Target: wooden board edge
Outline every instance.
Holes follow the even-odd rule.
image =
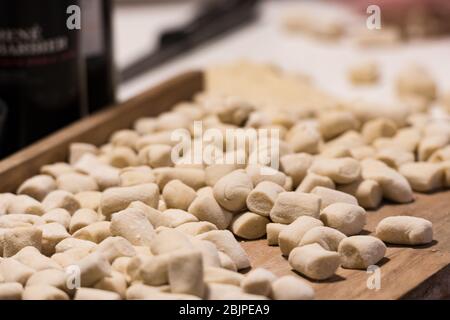
[[[450,300],[450,264],[448,264],[439,271],[426,280],[419,285],[400,297],[400,299],[405,300],[415,300],[422,299],[433,300],[437,299],[444,300]]]
[[[154,116],[168,109],[178,102],[192,99],[193,95],[204,88],[204,75],[202,71],[189,71],[168,80],[125,102],[80,120],[69,126],[60,130],[55,133],[0,161],[0,192],[14,192],[21,183],[28,178],[38,173],[41,166],[52,163],[66,160],[70,143],[75,142],[89,142],[97,145],[106,142],[111,133],[120,129],[130,127],[136,118],[147,116]],[[146,108],[142,106],[147,104],[152,108]]]

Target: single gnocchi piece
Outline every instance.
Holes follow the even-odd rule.
[[[279,194],[285,191],[284,188],[273,182],[269,181],[263,181],[256,186],[248,195],[246,201],[248,209],[252,212],[260,215],[266,217],[270,216],[270,212],[274,205]]]
[[[383,194],[380,185],[374,180],[369,179],[365,180],[362,179],[346,185],[342,185],[338,186],[338,190],[349,194],[354,196],[357,200],[360,206],[366,209],[374,209],[378,207],[381,203]]]
[[[42,204],[43,207],[47,212],[53,209],[62,208],[66,210],[71,214],[72,214],[76,211],[81,208],[80,202],[76,199],[74,195],[66,191],[60,190],[55,190],[47,195],[43,201]]]
[[[314,243],[294,248],[289,255],[289,263],[293,269],[310,278],[316,280],[323,280],[332,277],[340,264],[340,255],[336,252],[325,250],[321,245]]]
[[[78,193],[75,195],[75,199],[80,203],[81,208],[86,209],[90,209],[96,211],[100,208],[100,202],[102,198],[102,193],[98,191],[85,191]]]
[[[45,223],[45,220],[41,217],[36,215],[26,214],[7,214],[9,215],[4,215],[0,216],[0,228],[9,229],[11,229],[21,227],[26,227],[37,226]]]
[[[288,256],[293,249],[298,246],[306,232],[315,227],[323,226],[323,223],[319,220],[315,218],[308,216],[301,216],[293,222],[281,230],[278,238],[280,250],[284,256]]]
[[[220,262],[220,266],[225,269],[228,270],[236,272],[237,271],[237,267],[233,260],[226,254],[223,252],[222,251],[218,251],[219,258]]]
[[[218,283],[222,284],[233,285],[239,287],[244,279],[244,276],[240,273],[237,272],[215,267],[206,267],[204,274],[205,282],[210,283]]]
[[[321,136],[319,131],[316,127],[311,125],[308,123],[299,123],[292,127],[289,131],[286,136],[286,140],[292,149],[296,153],[302,153],[317,154],[319,150],[319,146],[321,142]]]
[[[106,276],[110,276],[111,272],[111,266],[106,258],[100,254],[94,252],[81,259],[74,264],[79,267],[80,272],[80,276],[81,286],[86,287],[92,286],[97,282]]]
[[[113,147],[104,154],[104,158],[107,160],[107,164],[111,166],[119,169],[138,165],[138,157],[134,150],[128,147],[121,146]]]
[[[70,221],[69,230],[70,233],[72,234],[78,230],[98,221],[99,221],[99,216],[97,212],[91,209],[78,209],[73,215]]]
[[[267,241],[269,246],[277,246],[279,241],[278,239],[279,235],[280,232],[287,226],[286,224],[276,223],[268,223],[266,226]]]
[[[17,194],[27,195],[41,202],[50,192],[54,191],[57,187],[55,180],[51,176],[47,175],[38,175],[28,179],[24,182],[20,186],[17,191]]]
[[[63,252],[53,254],[51,258],[51,259],[58,263],[61,267],[66,268],[69,266],[73,265],[78,261],[87,256],[91,253],[91,251],[85,248],[74,248]]]
[[[413,162],[405,164],[400,167],[399,171],[408,181],[414,191],[423,192],[429,192],[443,187],[445,175],[444,171],[444,167],[438,163],[422,162]]]
[[[168,277],[171,290],[172,293],[185,294],[193,295],[202,298],[205,294],[206,289],[203,277],[203,261],[201,252],[194,250],[188,250],[186,251],[180,251],[173,253],[169,260],[168,269]]]
[[[107,292],[114,293],[119,295],[121,299],[124,299],[126,295],[127,285],[126,276],[121,273],[116,271],[112,271],[110,276],[105,277],[95,284],[94,289],[98,289],[103,291]],[[114,300],[111,294],[111,298],[108,300]]]
[[[217,226],[215,224],[205,221],[201,221],[197,222],[188,222],[180,225],[175,228],[175,229],[184,233],[188,235],[195,236],[209,231],[216,230],[217,230]]]
[[[32,276],[35,270],[27,266],[15,259],[11,258],[3,258],[0,263],[0,274],[4,282],[8,283],[12,282],[19,283],[24,286],[29,278]]]
[[[396,82],[397,93],[401,96],[418,96],[423,97],[430,101],[435,100],[437,93],[436,84],[434,80],[428,72],[422,66],[416,65],[410,65],[401,70],[397,77]]]
[[[246,201],[248,194],[253,190],[253,184],[250,178],[244,170],[240,169],[232,172],[229,174],[221,178],[216,184],[213,189],[214,195],[215,198],[220,205],[227,210],[233,212],[238,212],[243,211],[246,207]]]
[[[433,228],[431,222],[423,218],[408,216],[391,216],[380,221],[376,229],[376,236],[383,241],[388,243],[404,245],[420,245],[427,244],[433,241]]]
[[[250,294],[259,295],[263,296],[270,297],[272,290],[272,284],[277,278],[273,273],[265,269],[261,268],[257,268],[250,271],[241,282],[241,287],[243,291]]]
[[[359,126],[359,122],[351,112],[345,111],[326,111],[319,114],[318,120],[318,124],[320,132],[322,136],[325,140],[329,140],[336,137],[345,132],[351,130],[356,130]]]
[[[309,154],[305,153],[297,153],[293,154],[289,154],[284,156],[280,158],[280,163],[282,171],[293,179],[293,187],[297,187],[300,184],[307,174],[307,172],[313,161],[313,157]]]
[[[58,289],[70,294],[74,292],[66,285],[68,284],[69,276],[64,270],[52,269],[47,269],[38,271],[31,276],[28,280],[26,286],[39,286],[43,285],[47,286],[51,286]]]
[[[285,174],[270,167],[257,164],[249,164],[245,170],[251,179],[253,186],[256,186],[262,182],[269,181],[277,184],[280,186],[285,186],[287,178]]]
[[[13,201],[16,196],[17,195],[15,195],[11,193],[1,193],[0,196],[0,216],[5,215],[8,213],[8,208],[11,202],[12,201]]]
[[[321,199],[316,195],[298,192],[284,192],[279,194],[273,207],[270,212],[270,217],[273,222],[287,224],[291,223],[301,216],[309,216],[317,218],[319,217],[321,203]]]
[[[21,284],[17,282],[10,282],[8,283],[0,283],[0,300],[19,300],[22,298],[23,288],[22,284]]]
[[[198,250],[201,254],[202,256],[202,260],[204,267],[221,267],[221,264],[219,255],[219,251],[218,251],[216,246],[211,242],[205,240],[201,240],[194,238],[195,239],[191,239],[192,245],[193,243],[194,250]]]
[[[258,239],[262,237],[266,234],[266,225],[271,221],[267,218],[252,212],[246,212],[236,215],[231,222],[231,231],[237,236],[249,240],[253,240]]]
[[[315,296],[315,292],[313,288],[305,281],[298,277],[290,275],[281,277],[273,282],[272,283],[272,298],[276,300],[312,300]]]
[[[162,167],[153,170],[156,178],[156,182],[161,190],[163,190],[166,184],[171,181],[177,179],[195,190],[198,190],[206,185],[205,178],[205,171],[201,169],[189,168],[183,168]]]
[[[119,186],[120,182],[119,174],[120,170],[108,164],[107,161],[100,158],[91,154],[84,154],[80,159],[74,166],[75,169],[80,172],[90,176],[95,180],[101,190],[106,190],[106,189]]]
[[[137,185],[142,184],[153,183],[156,181],[153,172],[149,167],[145,166],[140,166],[138,167],[131,167],[123,168],[120,172],[119,176],[120,182],[120,187],[128,187]]]
[[[139,201],[133,201],[128,208],[133,208],[138,209],[145,213],[146,216],[149,221],[155,228],[162,227],[175,228],[185,223],[192,222],[197,222],[198,220],[195,216],[189,213],[182,210],[176,209],[168,209],[162,212],[147,205]]]
[[[140,201],[149,206],[155,208],[158,206],[159,196],[159,190],[156,184],[151,183],[128,187],[124,187],[110,188],[103,192],[100,206],[102,214],[109,218],[114,213],[126,209],[133,201]]]
[[[172,140],[172,130],[163,130],[165,131],[161,131],[142,135],[136,142],[134,149],[139,151],[148,146],[151,145],[160,144],[174,146],[177,142],[176,140]]]
[[[365,84],[373,84],[377,82],[379,78],[379,72],[377,64],[374,61],[371,60],[367,61],[361,61],[351,66],[348,73],[349,78],[352,83],[356,85]]]
[[[325,225],[332,228],[336,229],[348,236],[353,235],[360,233],[363,229],[366,223],[367,216],[366,212],[363,208],[356,205],[345,203],[341,203],[337,202],[330,205],[326,207],[322,210],[320,214],[320,218]]]
[[[124,210],[113,214],[111,220],[110,229],[112,236],[121,236],[131,242],[131,244],[141,246],[150,246],[155,235],[154,228],[148,220],[144,212],[139,209],[133,208],[128,208]]]
[[[69,229],[71,220],[71,216],[69,212],[67,210],[60,208],[56,208],[58,209],[53,209],[49,211],[42,216],[42,219],[44,219],[45,223],[57,223],[62,225],[65,229]]]
[[[402,175],[382,162],[371,159],[366,159],[361,162],[362,168],[362,175],[363,179],[370,179],[378,182],[383,191],[383,196],[388,199],[400,203],[406,203],[414,201],[412,189],[407,179]]]
[[[98,185],[95,179],[90,176],[78,173],[67,173],[59,176],[56,181],[58,189],[61,190],[67,191],[73,194],[76,194],[80,192],[87,191],[98,191],[99,189]]]
[[[109,262],[111,263],[120,257],[132,257],[136,255],[136,250],[130,242],[124,238],[119,236],[112,236],[114,237],[109,237],[104,240],[95,247],[95,251],[101,254],[108,259]]]
[[[78,248],[83,248],[88,250],[88,252],[92,251],[97,247],[97,243],[87,240],[79,239],[74,237],[70,237],[63,240],[58,243],[55,247],[55,252],[58,253],[64,252],[71,249]]]
[[[94,145],[86,143],[80,143],[76,142],[78,143],[72,143],[69,147],[69,164],[74,165],[83,155],[88,154],[97,155],[99,152],[98,148]]]
[[[339,202],[346,203],[354,205],[358,205],[357,199],[353,196],[349,194],[332,189],[327,188],[319,186],[312,189],[311,193],[317,196],[321,199],[320,209],[324,209],[331,204]]]
[[[324,187],[330,189],[335,189],[335,184],[332,179],[326,176],[319,175],[312,172],[308,172],[304,179],[303,179],[298,187],[297,186],[296,192],[300,192],[309,193],[315,188],[321,186],[319,187]]]
[[[214,230],[195,236],[199,239],[209,241],[215,244],[218,250],[223,252],[229,256],[236,265],[238,270],[243,269],[250,267],[250,261],[246,253],[236,240],[232,233],[227,230]]]
[[[100,221],[91,224],[76,231],[72,236],[75,238],[83,240],[87,240],[98,244],[99,243],[108,237],[112,235],[110,229],[111,222],[107,221]]]
[[[61,267],[54,261],[50,258],[44,255],[36,248],[31,246],[27,246],[22,249],[16,254],[11,257],[27,266],[37,271],[49,269],[61,269]]]
[[[186,211],[197,196],[196,191],[179,180],[173,180],[166,184],[162,192],[162,196],[168,208],[180,209]]]
[[[75,170],[70,164],[62,162],[58,162],[51,164],[45,165],[40,168],[40,173],[46,175],[48,175],[56,179],[59,175],[66,173],[75,172]]]
[[[250,115],[254,110],[254,106],[236,97],[229,97],[224,100],[224,103],[220,109],[218,110],[217,115],[221,122],[228,124],[231,124],[239,126],[243,125],[247,120]]]
[[[67,238],[71,236],[67,231],[65,227],[58,223],[48,223],[41,225],[37,226],[42,232],[42,241],[41,252],[47,256],[51,256],[55,251],[55,247],[58,243]]]
[[[213,224],[219,229],[226,229],[230,225],[233,215],[232,213],[225,210],[221,207],[212,194],[203,194],[197,196],[190,205],[187,211],[202,221],[206,221]]]
[[[340,158],[330,159],[320,158],[316,158],[313,163],[309,169],[310,171],[320,175],[328,177],[336,183],[345,184],[353,182],[360,178],[361,173],[361,169],[360,165],[358,161],[352,158]]]
[[[29,214],[33,215],[42,216],[45,212],[45,202],[41,204],[40,202],[31,197],[27,195],[19,195],[15,196],[13,200],[9,202],[8,209],[8,214]]]
[[[346,238],[340,242],[338,251],[341,257],[341,261],[342,267],[350,269],[367,269],[370,265],[374,265],[380,261],[384,257],[386,250],[386,246],[380,239],[370,236],[362,236],[358,235]]]
[[[450,161],[450,145],[435,151],[428,159],[429,162],[441,162]]]
[[[244,169],[245,159],[244,159],[242,163],[243,164],[234,164],[236,163],[230,164],[219,164],[215,163],[208,166],[207,165],[204,171],[205,173],[205,182],[207,186],[214,187],[215,184],[224,176],[236,170],[240,169]]]
[[[34,285],[32,286],[26,286],[22,294],[22,300],[69,300],[69,296],[63,291],[59,289],[49,285]]]
[[[150,247],[152,254],[157,255],[166,254],[180,250],[184,249],[187,250],[193,249],[193,244],[190,237],[179,231],[170,228],[166,228],[161,231],[154,236]]]
[[[129,260],[127,266],[126,273],[132,281],[137,282],[141,282],[147,285],[154,286],[159,286],[168,284],[168,269],[169,261],[171,257],[169,254],[163,254],[155,256],[150,256],[139,254]]]
[[[75,294],[74,299],[75,300],[121,300],[121,298],[120,294],[111,291],[98,289],[94,288],[86,288],[82,287],[84,288],[78,288]]]
[[[339,243],[347,236],[338,230],[328,227],[324,227],[320,226],[311,229],[305,233],[300,242],[298,246],[303,246],[316,243],[323,247],[325,250],[332,251],[338,251]]]
[[[449,144],[450,140],[450,136],[447,134],[435,134],[430,136],[424,137],[420,142],[418,148],[418,161],[427,161],[433,153],[445,147]]]
[[[135,144],[139,137],[139,133],[133,130],[125,129],[124,130],[120,130],[113,133],[110,139],[111,144],[114,146],[123,146],[131,148],[134,148]]]
[[[415,161],[415,157],[413,152],[408,151],[396,148],[389,147],[387,148],[383,148],[378,150],[373,158],[383,162],[390,167],[397,170],[402,164],[410,163]]]
[[[147,146],[139,151],[138,157],[140,164],[149,166],[152,168],[173,167],[174,163],[172,161],[172,146],[164,144],[153,144]]]
[[[19,228],[9,229],[5,231],[2,238],[3,246],[3,257],[10,257],[14,255],[24,248],[29,246],[37,248],[40,252],[42,245],[43,232],[39,228],[35,227],[21,227]]]

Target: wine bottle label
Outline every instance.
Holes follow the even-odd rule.
[[[81,0],[82,14],[82,47],[83,55],[87,57],[100,55],[105,51],[105,46],[103,37],[104,31],[103,21],[102,0]]]
[[[19,64],[25,64],[29,65],[34,63],[38,64],[44,62],[40,59],[29,59],[25,60],[21,59],[10,59],[16,57],[31,57],[38,56],[61,53],[69,49],[69,38],[65,35],[61,35],[46,38],[43,34],[43,28],[38,24],[34,24],[33,26],[26,28],[0,28],[0,66],[5,66]]]
[[[8,138],[5,149],[9,152],[25,145],[79,118],[84,109],[85,95],[84,61],[81,56],[80,35],[80,28],[69,28],[77,18],[81,19],[81,12],[68,9],[80,7],[79,0],[16,0],[12,1],[0,1],[0,98],[6,103],[8,110],[5,133]]]

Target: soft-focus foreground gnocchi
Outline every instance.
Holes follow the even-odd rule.
[[[40,172],[22,183],[16,193],[0,193],[0,299],[305,299],[314,299],[314,289],[297,275],[278,277],[269,270],[259,268],[251,269],[251,261],[239,242],[267,238],[267,245],[278,246],[293,270],[312,281],[331,279],[340,268],[363,269],[378,263],[386,256],[386,244],[414,246],[433,242],[432,223],[420,217],[404,216],[388,217],[381,221],[371,236],[364,232],[369,210],[379,207],[384,199],[397,203],[414,202],[414,192],[430,192],[450,186],[450,123],[411,107],[387,108],[357,102],[343,103],[306,112],[285,109],[278,111],[239,98],[202,93],[191,102],[183,102],[155,118],[139,118],[132,128],[115,132],[102,147],[79,142],[70,145],[67,162],[44,165]],[[415,69],[407,75],[401,74],[396,85],[400,95],[418,97],[430,102],[436,95],[432,79],[418,77],[424,70]],[[372,81],[372,67],[353,70],[354,81]],[[222,139],[207,142],[195,129],[199,125],[212,130]],[[181,148],[173,139],[180,128],[187,140],[189,148]],[[260,148],[261,137],[253,133],[267,132],[264,148]],[[199,155],[196,145],[202,142],[205,147]],[[266,150],[271,157],[260,157]]]

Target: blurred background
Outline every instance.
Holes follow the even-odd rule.
[[[39,0],[1,0],[0,5],[0,133],[2,142],[0,156],[3,157],[56,130],[106,107],[128,99],[156,84],[181,72],[194,69],[209,69],[215,66],[243,60],[273,66],[311,83],[338,98],[349,99],[362,96],[367,99],[395,102],[396,98],[392,83],[397,73],[408,63],[420,64],[428,70],[443,92],[450,90],[450,1],[446,0],[259,0],[79,0]],[[359,61],[377,62],[380,75],[377,85],[354,85],[347,76],[350,66]],[[72,4],[81,8],[81,28],[76,28],[77,9]],[[68,19],[73,16],[74,30],[68,27]],[[247,69],[236,68],[230,77]]]

